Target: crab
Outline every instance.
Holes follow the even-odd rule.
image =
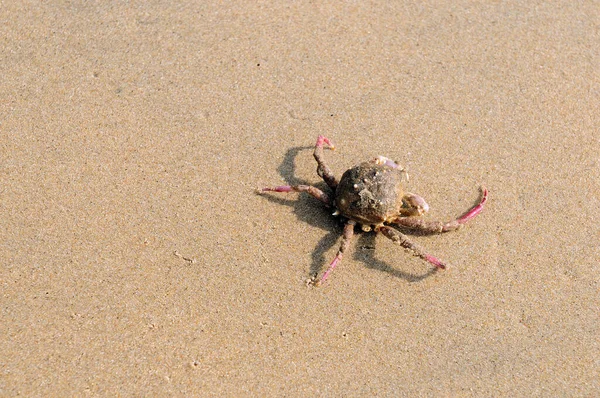
[[[394,225],[429,234],[440,233],[457,230],[480,213],[487,199],[488,193],[487,189],[481,188],[482,195],[479,203],[458,218],[448,222],[428,221],[421,218],[430,208],[421,196],[408,192],[404,192],[404,186],[408,179],[408,172],[394,161],[382,156],[378,156],[370,161],[361,163],[347,170],[338,181],[324,160],[323,151],[325,147],[334,151],[334,144],[327,138],[321,135],[317,139],[314,151],[314,157],[318,165],[317,173],[332,190],[333,196],[311,185],[289,185],[263,188],[258,192],[306,192],[334,210],[333,216],[341,216],[345,222],[341,243],[337,254],[320,278],[314,277],[309,280],[310,284],[319,285],[326,281],[333,270],[341,261],[344,254],[348,249],[357,225],[365,232],[372,231],[379,232],[389,239],[405,248],[432,265],[437,269],[446,269],[447,264],[436,257],[425,252],[422,248],[415,244],[405,235],[389,225]]]

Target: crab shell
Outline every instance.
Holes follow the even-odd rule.
[[[391,162],[395,168],[377,159],[369,162],[364,162],[348,170],[343,174],[335,193],[335,206],[340,214],[361,224],[363,230],[368,231],[372,225],[376,227],[391,222],[401,216],[421,213],[427,210],[427,203],[411,203],[415,195],[404,193],[403,183],[407,181],[407,173],[400,167]]]

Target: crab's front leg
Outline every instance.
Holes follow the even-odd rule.
[[[311,283],[316,286],[318,286],[324,282],[325,282],[328,277],[333,270],[342,259],[344,253],[348,248],[350,244],[352,238],[354,234],[354,229],[356,222],[352,220],[348,220],[345,226],[340,247],[335,257],[321,278]]]
[[[482,188],[483,195],[479,203],[462,216],[454,220],[448,222],[432,221],[428,221],[414,217],[400,217],[392,221],[398,225],[428,233],[439,233],[451,231],[458,229],[464,224],[479,214],[482,210],[484,205],[487,200],[488,193],[487,189]]]
[[[335,147],[331,141],[327,138],[321,135],[317,139],[316,145],[315,143],[314,157],[318,164],[317,173],[327,184],[334,192],[337,187],[338,182],[335,176],[324,160],[323,152],[324,144],[328,145],[329,150],[330,149],[334,151]]]

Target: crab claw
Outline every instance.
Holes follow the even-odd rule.
[[[411,193],[406,193],[402,199],[402,213],[411,216],[420,216],[424,214],[429,211],[429,206],[426,202],[421,196]]]

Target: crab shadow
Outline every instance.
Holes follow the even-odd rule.
[[[431,276],[438,272],[438,269],[434,267],[430,267],[428,271],[422,274],[415,274],[402,271],[375,257],[374,253],[376,237],[376,233],[360,233],[358,236],[357,243],[354,252],[353,258],[358,261],[362,262],[368,268],[388,273],[393,276],[403,279],[409,282],[418,282]],[[411,257],[413,256],[405,250],[403,249],[397,251],[399,251],[401,255]]]
[[[303,193],[297,194],[292,198],[287,197],[282,194],[260,193],[261,196],[274,203],[292,207],[297,219],[310,225],[315,226],[328,232],[319,241],[311,255],[310,276],[316,275],[324,269],[332,259],[328,259],[324,256],[334,247],[340,244],[340,238],[343,232],[344,220],[330,215],[334,211],[328,208],[311,196]],[[438,269],[434,268],[423,274],[413,274],[399,270],[374,256],[376,234],[372,232],[359,232],[358,228],[352,243],[354,259],[363,263],[368,268],[386,272],[393,276],[403,279],[409,282],[418,282],[436,273]],[[331,195],[331,189],[323,182],[313,184],[296,176],[296,169],[295,160],[299,153],[310,150],[314,150],[314,146],[300,146],[291,148],[287,151],[281,164],[277,169],[287,185],[312,185]]]
[[[259,192],[260,196],[274,203],[291,207],[298,220],[327,231],[337,230],[339,231],[329,233],[333,236],[327,242],[331,241],[333,244],[341,234],[343,227],[338,218],[332,217],[333,209],[329,209],[325,205],[308,194],[300,193],[293,193],[287,194],[283,193]],[[287,151],[281,164],[277,169],[278,173],[282,176],[287,185],[312,185],[325,192],[329,195],[332,194],[331,190],[323,181],[316,183],[312,183],[296,176],[296,169],[295,160],[299,153],[304,151],[313,150],[315,146],[303,146],[291,148]]]

